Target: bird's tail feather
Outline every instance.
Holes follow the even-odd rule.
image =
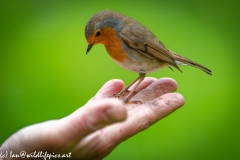
[[[173,54],[172,55],[177,62],[175,63],[179,63],[180,61],[180,65],[182,65],[181,63],[189,65],[199,69],[210,75],[212,75],[212,71],[209,69],[193,61],[181,56],[177,54],[172,51],[169,51]]]

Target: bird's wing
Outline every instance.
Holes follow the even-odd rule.
[[[122,39],[129,47],[133,48],[139,52],[140,53],[150,58],[156,58],[160,61],[167,63],[174,67],[180,71],[181,71],[179,67],[177,65],[174,58],[173,57],[167,48],[159,41],[157,39],[148,29],[144,28],[141,28],[144,26],[139,26],[142,27],[138,29],[137,26],[133,28],[127,28],[125,27],[119,34]]]

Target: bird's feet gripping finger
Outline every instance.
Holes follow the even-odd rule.
[[[135,104],[143,103],[140,101],[130,101],[132,97],[136,95],[138,93],[136,91],[132,92],[130,96],[130,92],[132,91],[126,90],[122,90],[121,92],[113,94],[113,97],[115,97],[121,100],[125,103],[131,104],[135,103],[133,104],[137,103]]]

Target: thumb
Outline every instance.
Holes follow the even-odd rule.
[[[62,120],[65,125],[62,128],[66,131],[68,131],[70,137],[72,138],[82,139],[83,138],[87,135],[97,130],[102,128],[107,125],[117,122],[125,120],[127,116],[127,111],[124,104],[119,100],[117,99],[104,99],[102,100],[94,101],[87,104],[70,115]]]

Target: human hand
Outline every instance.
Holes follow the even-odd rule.
[[[3,153],[6,151],[16,153],[20,153],[20,151],[24,151],[29,154],[35,151],[46,151],[49,153],[53,153],[66,154],[71,152],[71,159],[101,159],[105,157],[119,144],[123,141],[154,124],[154,123],[167,116],[184,104],[184,100],[183,96],[177,93],[173,93],[177,88],[177,84],[173,79],[165,78],[158,80],[154,78],[145,78],[145,79],[136,90],[136,95],[129,101],[140,101],[143,103],[133,103],[125,104],[116,98],[110,98],[113,94],[121,91],[124,85],[121,80],[110,80],[101,88],[93,98],[82,107],[66,117],[59,120],[52,120],[37,124],[32,125],[24,128],[15,133],[3,143],[0,149]],[[16,160],[18,158],[12,158]]]

